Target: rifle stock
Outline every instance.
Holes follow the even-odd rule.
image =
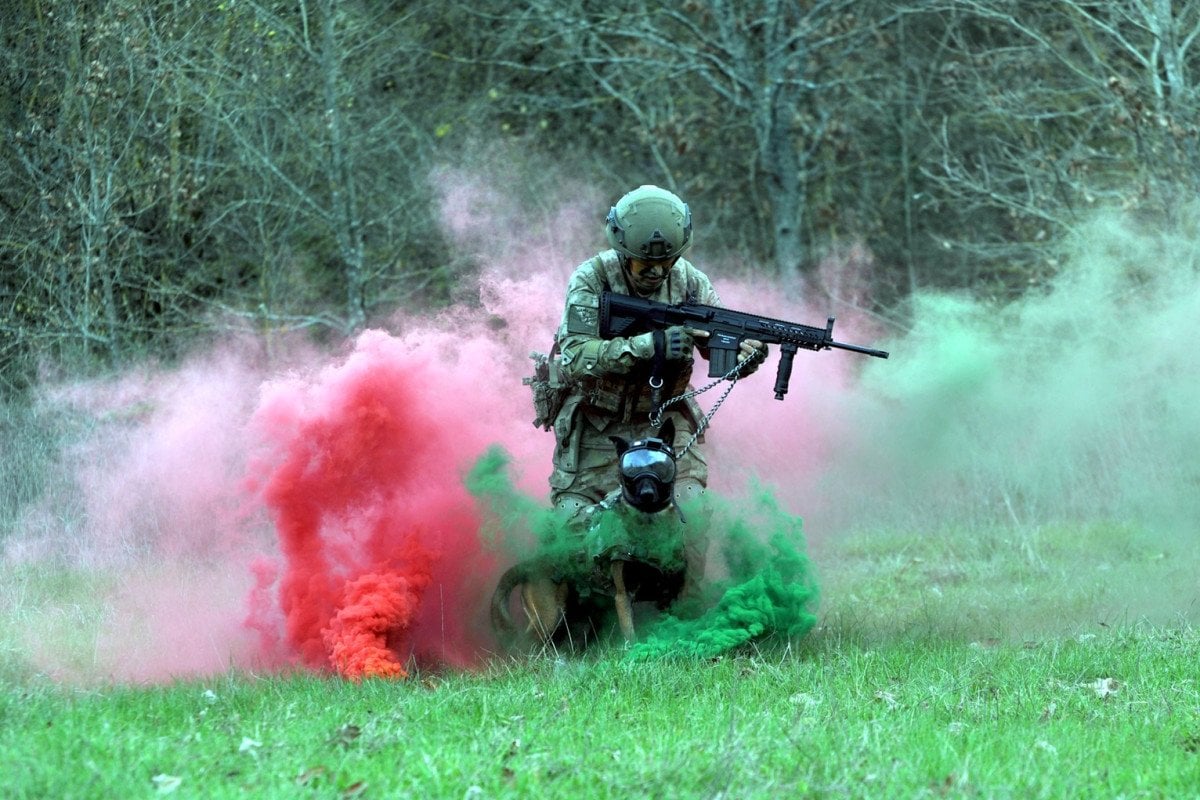
[[[603,338],[626,337],[678,325],[708,332],[709,377],[719,377],[727,374],[738,363],[738,350],[742,340],[753,339],[768,344],[780,344],[781,354],[774,388],[776,400],[783,400],[787,392],[795,354],[799,349],[812,350],[841,349],[881,358],[888,358],[888,352],[857,345],[838,342],[833,339],[834,317],[829,317],[824,328],[775,319],[719,307],[693,303],[668,304],[633,296],[604,291],[602,295],[600,309],[600,333]]]

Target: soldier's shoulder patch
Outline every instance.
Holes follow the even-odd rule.
[[[599,313],[597,307],[572,303],[568,308],[566,324],[567,333],[599,335]]]

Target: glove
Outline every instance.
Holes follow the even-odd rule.
[[[691,356],[694,343],[694,337],[690,330],[683,326],[678,325],[667,328],[664,332],[664,357],[668,360],[681,360]]]
[[[740,360],[752,354],[753,359],[743,366],[738,377],[745,377],[753,374],[766,359],[768,351],[766,346],[756,341],[752,343],[748,341],[742,341],[738,356]]]

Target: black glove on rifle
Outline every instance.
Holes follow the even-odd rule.
[[[683,326],[676,325],[667,328],[664,332],[664,357],[668,360],[680,360],[691,356],[694,343],[694,338],[689,329]]]

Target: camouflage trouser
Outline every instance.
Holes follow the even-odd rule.
[[[585,510],[602,502],[619,484],[616,450],[610,436],[620,436],[630,441],[655,436],[657,431],[647,421],[625,422],[608,415],[594,413],[569,401],[555,422],[556,445],[550,479],[552,505],[579,520],[586,519]],[[685,504],[699,496],[707,486],[708,468],[701,446],[697,441],[677,462],[675,493],[678,500]],[[689,519],[684,544],[684,552],[688,572],[684,595],[691,595],[704,575],[708,545],[707,519]],[[673,419],[676,432],[674,445],[677,454],[691,441],[696,429],[696,413],[670,410],[663,417]]]

